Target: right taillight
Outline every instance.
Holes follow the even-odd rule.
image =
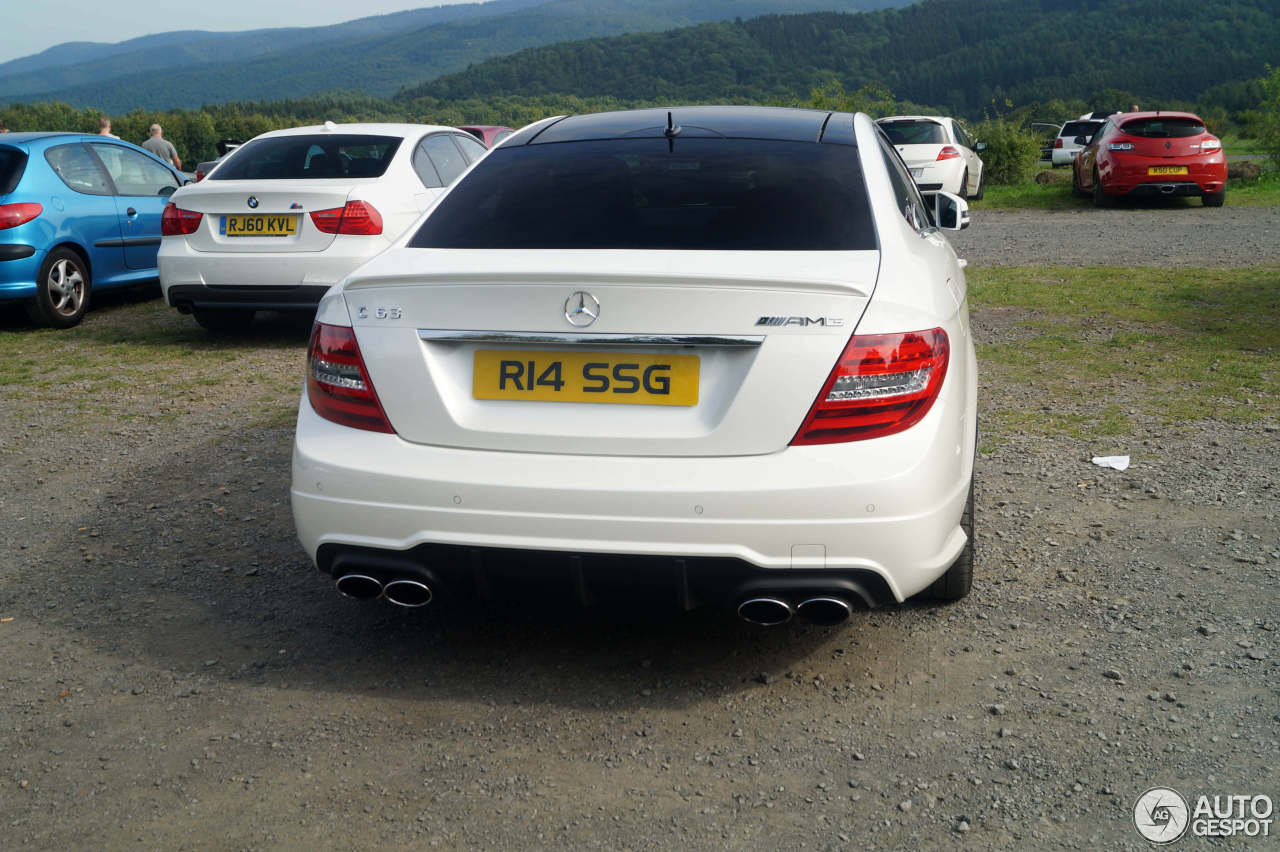
[[[375,432],[390,433],[394,431],[384,413],[365,367],[353,329],[316,322],[313,328],[308,351],[307,393],[311,406],[321,417],[345,426]]]
[[[38,203],[24,202],[20,203],[0,204],[0,229],[7,229],[16,227],[31,221],[40,216],[43,210],[42,205]]]
[[[346,202],[344,207],[327,209],[311,212],[310,217],[316,228],[322,232],[332,234],[361,235],[378,235],[382,233],[383,221],[377,209],[370,203],[359,200]]]
[[[176,206],[173,202],[168,202],[162,211],[161,230],[162,236],[188,235],[194,233],[198,228],[202,219],[202,213],[183,209]]]
[[[941,148],[935,161],[941,161],[960,157],[961,155],[959,150],[953,146],[949,145],[946,145]]]
[[[929,412],[941,389],[949,361],[949,340],[943,328],[892,334],[855,335],[849,341],[791,444],[804,445],[846,442],[880,437],[905,430],[919,421]]]

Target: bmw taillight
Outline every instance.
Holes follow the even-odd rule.
[[[959,150],[953,146],[949,145],[946,145],[941,148],[937,157],[937,161],[952,159],[960,156]]]
[[[346,202],[344,207],[321,210],[310,213],[311,219],[317,229],[325,233],[356,235],[378,235],[382,233],[383,225],[381,215],[372,205],[364,201],[355,200]]]
[[[353,329],[316,322],[313,328],[308,351],[307,393],[310,403],[317,414],[333,422],[353,428],[382,433],[394,432],[381,406],[365,367]]]
[[[941,327],[925,331],[890,334],[854,335],[846,346],[791,444],[796,445],[825,444],[870,439],[900,432],[920,421],[928,412],[937,398],[947,371],[949,352],[948,336]]]
[[[161,226],[161,236],[171,236],[188,235],[194,233],[198,228],[202,219],[202,213],[183,209],[176,206],[172,201],[165,205],[162,213]]]
[[[41,204],[28,202],[0,204],[0,229],[7,229],[17,227],[33,220],[42,214],[43,209]]]

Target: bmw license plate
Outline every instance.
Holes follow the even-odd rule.
[[[509,351],[479,350],[474,355],[473,398],[494,400],[578,402],[651,405],[692,406],[698,403],[699,357],[695,355],[583,352]]]
[[[1148,168],[1148,176],[1189,175],[1189,170],[1187,166],[1154,166]]]
[[[253,236],[266,237],[284,237],[294,235],[297,231],[297,215],[237,214],[221,216],[220,234],[229,237]]]

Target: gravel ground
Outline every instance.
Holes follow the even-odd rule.
[[[1046,212],[1029,210],[973,210],[971,228],[950,236],[960,256],[979,266],[1063,265],[1086,266],[1228,267],[1280,264],[1280,207],[1236,207],[1204,208],[1198,202],[1178,201],[1141,206],[1125,205],[1115,209]]]
[[[278,416],[249,416],[243,402],[264,375],[300,375],[305,328],[268,324],[227,359],[222,379],[179,389],[142,369],[117,392],[134,417],[84,407],[85,385],[58,367],[38,390],[0,390],[0,731],[5,777],[0,799],[7,847],[316,848],[429,845],[475,848],[1144,848],[1130,820],[1139,793],[1160,784],[1190,795],[1277,793],[1280,722],[1276,589],[1280,567],[1275,425],[1162,424],[1135,416],[1138,436],[1106,444],[1012,435],[978,459],[978,571],[974,594],[951,607],[914,604],[860,614],[841,628],[756,630],[714,613],[640,618],[616,612],[530,611],[516,606],[410,612],[341,600],[306,561],[294,540],[287,496],[291,428]],[[1116,211],[1104,227],[1076,214],[976,214],[962,251],[977,263],[1065,262],[1131,247],[1116,263],[1139,264],[1147,211]],[[1280,222],[1280,210],[1174,211],[1188,234],[1202,234],[1206,216],[1245,215],[1207,239],[1220,263],[1249,264]],[[983,405],[1041,407],[1036,390],[984,373]],[[975,314],[975,331],[987,342],[1026,332],[1010,311]],[[150,306],[125,300],[89,315],[96,327],[125,322]],[[1090,465],[1091,455],[1129,453],[1134,465],[1123,473]],[[178,330],[191,322],[168,311],[155,322]],[[29,334],[15,319],[0,334]]]

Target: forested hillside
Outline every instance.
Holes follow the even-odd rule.
[[[549,93],[679,101],[780,98],[837,80],[852,90],[872,82],[885,85],[898,97],[914,102],[941,105],[960,114],[977,115],[995,105],[1085,97],[1111,90],[1129,91],[1155,104],[1162,100],[1192,100],[1210,86],[1262,76],[1265,64],[1280,59],[1280,2],[1276,0],[925,0],[905,8],[858,15],[834,13],[763,17],[746,21],[715,23],[677,30],[564,43],[514,53],[400,93],[403,100],[428,97],[446,101],[500,95],[544,96]]]
[[[228,102],[293,98],[336,89],[388,96],[401,89],[491,58],[532,46],[618,33],[664,30],[709,21],[774,12],[800,12],[832,8],[851,11],[901,6],[911,0],[584,0],[546,0],[531,6],[530,0],[499,0],[458,19],[414,27],[410,18],[391,32],[364,34],[346,28],[340,36],[317,41],[313,32],[300,46],[290,40],[292,31],[267,31],[246,35],[229,47],[217,42],[193,42],[165,51],[123,54],[65,69],[62,75],[77,77],[78,83],[22,94],[15,78],[0,79],[0,101],[55,100],[117,113],[140,107],[162,109]],[[206,51],[204,61],[180,63],[157,74],[155,63],[168,52],[195,54],[197,47]],[[279,33],[280,42],[267,53],[222,57],[220,51],[256,49]]]

